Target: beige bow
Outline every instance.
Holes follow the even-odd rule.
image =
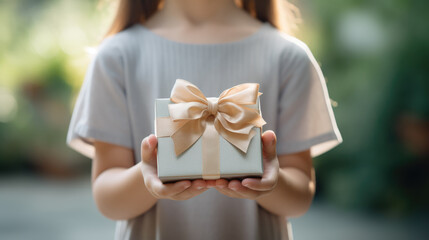
[[[194,144],[203,134],[206,128],[207,124],[213,124],[219,134],[225,139],[246,154],[251,139],[254,135],[253,127],[261,127],[266,123],[257,110],[245,106],[256,104],[259,93],[259,84],[253,83],[247,83],[238,85],[226,90],[217,98],[211,98],[207,99],[199,89],[194,85],[182,79],[177,79],[171,93],[170,101],[174,103],[168,105],[170,116],[170,123],[166,124],[161,123],[157,125],[157,131],[159,136],[170,136],[174,143],[176,155],[179,155]]]

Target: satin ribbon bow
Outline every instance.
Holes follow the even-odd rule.
[[[202,92],[194,85],[182,79],[177,79],[171,93],[170,101],[174,103],[168,105],[170,117],[157,119],[157,133],[159,137],[168,136],[172,138],[177,156],[181,154],[195,143],[203,135],[203,139],[218,139],[219,135],[246,154],[250,141],[255,134],[253,127],[261,127],[266,123],[263,119],[258,110],[245,105],[256,105],[259,94],[259,84],[253,83],[247,83],[238,85],[226,90],[220,94],[219,98],[206,98]],[[210,141],[206,148],[212,148]]]

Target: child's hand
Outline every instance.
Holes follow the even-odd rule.
[[[273,190],[277,183],[279,171],[279,163],[277,158],[276,149],[276,137],[274,132],[270,131],[266,131],[262,136],[263,150],[263,158],[264,172],[262,178],[246,178],[241,181],[237,180],[233,180],[229,181],[225,179],[220,179],[211,181],[207,181],[208,187],[215,187],[220,192],[230,197],[239,198],[255,199],[261,196],[269,193]]]
[[[144,180],[145,185],[148,191],[156,198],[161,199],[184,200],[189,199],[198,195],[202,193],[207,190],[206,185],[206,181],[202,180],[184,180],[172,183],[163,184],[157,175],[157,139],[153,134],[143,139],[141,146],[141,157],[142,161],[141,166],[142,173]]]

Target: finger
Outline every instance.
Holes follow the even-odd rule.
[[[156,157],[157,138],[152,134],[147,137],[144,138],[141,145],[141,157],[143,162],[149,163],[153,163],[156,158]]]
[[[149,145],[154,147],[155,149],[157,146],[157,142],[158,144],[157,138],[154,134],[150,134],[148,137],[148,139]]]
[[[215,187],[217,191],[227,196],[234,198],[244,198],[238,194],[234,191],[228,188],[229,182],[229,180],[225,179],[217,179],[216,182],[216,187]]]
[[[208,188],[195,189],[191,190],[190,189],[190,188],[172,197],[170,197],[170,199],[175,200],[187,200],[197,196],[208,190]]]
[[[216,186],[216,180],[206,180],[207,188],[212,188]]]
[[[191,186],[191,182],[188,180],[184,180],[172,183],[168,183],[166,184],[162,183],[158,177],[155,177],[151,176],[153,177],[148,177],[148,182],[147,186],[156,197],[161,198],[169,198],[182,192],[189,188]]]
[[[278,179],[279,169],[278,165],[278,161],[265,161],[264,168],[264,172],[262,178],[247,178],[243,179],[242,184],[244,186],[250,189],[256,190],[259,191],[268,191],[274,189],[277,183]]]
[[[216,181],[219,186],[216,186],[216,190],[221,193],[227,196],[235,198],[247,198],[247,197],[242,195],[238,192],[237,191],[240,187],[240,181],[236,180],[229,181],[225,179],[218,179],[220,180],[216,180]]]
[[[276,143],[277,141],[276,136],[274,132],[270,130],[263,132],[262,138],[263,148],[263,152],[264,158],[269,159],[269,160],[277,156],[276,151]]]
[[[277,177],[275,177],[273,173],[265,178],[258,179],[256,178],[247,178],[242,181],[242,184],[243,186],[253,190],[260,191],[269,191],[274,189],[277,183]]]
[[[226,179],[217,179],[215,184],[216,188],[218,188],[223,189],[228,187],[229,181]]]
[[[228,189],[232,190],[233,192],[243,198],[252,199],[254,199],[258,197],[263,192],[256,191],[248,188],[242,185],[240,181],[236,180],[231,180],[228,186]]]
[[[240,195],[236,192],[235,191],[228,188],[216,188],[217,191],[229,197],[234,198],[246,198]]]
[[[176,200],[186,200],[196,196],[202,193],[207,190],[208,190],[207,185],[205,181],[200,179],[199,179],[192,181],[192,185],[184,191],[177,194],[171,197],[171,199]]]

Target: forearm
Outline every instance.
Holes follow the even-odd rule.
[[[108,218],[116,220],[133,218],[149,210],[158,200],[149,193],[145,186],[141,171],[141,162],[129,168],[110,168],[101,173],[93,182],[93,193],[96,204],[102,214]]]
[[[279,175],[277,184],[273,191],[256,199],[259,205],[260,205],[267,210],[277,215],[290,217],[302,215],[308,210],[311,204],[315,191],[314,174],[310,177],[300,170],[295,168],[279,168]]]

